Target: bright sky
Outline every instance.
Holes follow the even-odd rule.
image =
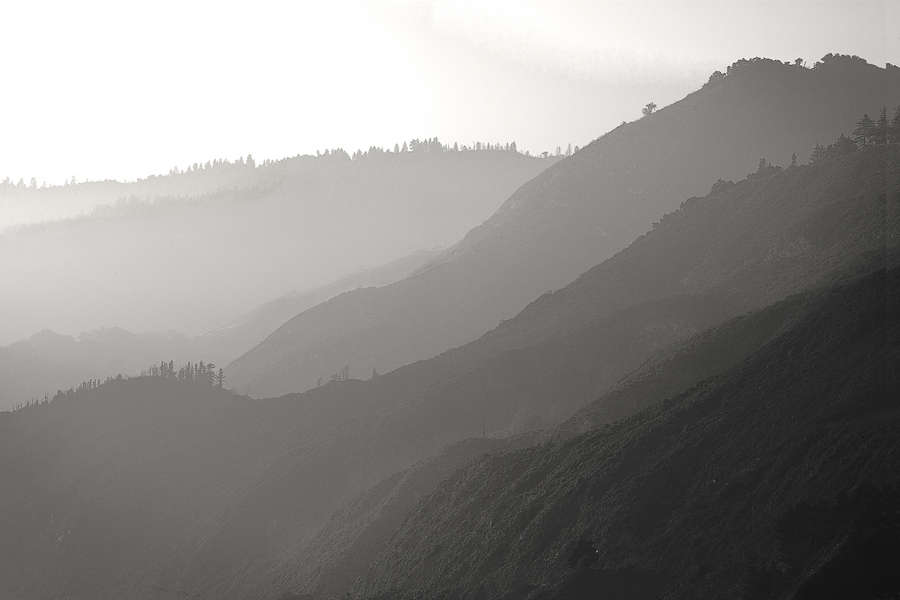
[[[900,62],[900,3],[895,0],[739,0],[643,0],[520,0],[248,1],[84,1],[1,0],[0,7],[0,174],[58,183],[66,179],[131,178],[217,157],[232,158],[252,152],[257,159],[306,153],[328,147],[355,148],[435,135],[447,141],[514,140],[533,151],[586,142],[621,122],[635,118],[644,102],[670,103],[703,83],[710,73],[742,57],[805,58],[811,62],[828,52],[855,53],[874,63]]]

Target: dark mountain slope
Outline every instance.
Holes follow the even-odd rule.
[[[897,246],[899,226],[896,146],[857,152],[816,165],[783,170],[769,169],[738,184],[719,186],[708,197],[692,201],[610,261],[615,267],[596,270],[596,290],[608,289],[613,302],[593,301],[602,311],[577,313],[584,319],[579,328],[559,319],[559,335],[550,335],[544,321],[530,326],[531,308],[480,340],[367,382],[325,386],[298,396],[316,404],[341,399],[357,407],[328,448],[306,449],[267,472],[265,483],[246,495],[216,538],[209,541],[197,565],[242,561],[240,589],[233,589],[217,575],[221,567],[190,569],[191,589],[208,589],[209,598],[244,597],[259,590],[272,566],[273,548],[291,548],[311,534],[341,499],[347,499],[448,444],[487,431],[496,436],[554,425],[609,389],[656,352],[778,296],[812,285],[825,285],[847,272],[863,271],[874,257],[883,261],[885,246]],[[307,485],[333,470],[335,463],[348,474],[337,487]],[[709,279],[687,278],[702,263],[711,275]],[[275,519],[281,528],[262,537],[249,533],[262,531]],[[507,335],[507,331],[539,332],[532,336]],[[628,304],[623,289],[635,291]],[[228,549],[242,547],[242,555]]]
[[[522,346],[582,328],[585,324],[633,304],[636,298],[648,300],[686,293],[716,294],[724,302],[749,308],[766,305],[792,292],[820,282],[823,275],[852,266],[849,256],[859,256],[859,250],[877,250],[900,243],[900,145],[867,148],[801,168],[764,168],[736,183],[719,181],[707,197],[687,199],[680,210],[666,215],[624,252],[592,268],[563,289],[545,295],[529,305],[516,319],[505,322],[479,341],[487,347],[504,348]]]
[[[303,590],[317,598],[339,598],[365,575],[373,560],[421,499],[432,492],[442,480],[483,454],[507,451],[555,438],[566,438],[632,414],[660,400],[683,392],[702,380],[727,371],[790,327],[813,306],[818,306],[819,294],[804,294],[795,296],[760,311],[734,319],[723,325],[697,335],[686,342],[667,348],[627,377],[617,388],[591,404],[558,428],[506,438],[471,439],[451,446],[432,459],[426,460],[377,484],[337,512],[315,539],[287,561],[272,578],[278,592],[293,593]]]
[[[832,291],[817,309],[739,366],[634,417],[569,440],[487,458],[459,472],[423,501],[386,547],[359,595],[365,597],[493,598],[682,597],[734,598],[891,597],[900,591],[900,580],[887,556],[900,549],[897,502],[900,497],[900,404],[900,380],[894,367],[900,356],[900,273],[895,267]]]
[[[365,574],[373,558],[377,555],[421,499],[431,493],[439,483],[464,466],[487,453],[508,451],[533,445],[541,434],[526,434],[512,438],[474,438],[452,445],[442,452],[390,477],[372,488],[335,513],[320,533],[307,545],[302,546],[273,573],[267,585],[288,594],[303,587],[314,589],[314,597],[340,597],[350,588],[349,583]]]
[[[796,286],[830,279],[829,269],[852,268],[868,254],[895,243],[896,185],[885,198],[885,171],[894,148],[882,148],[837,158],[825,164],[764,173],[744,183],[722,189],[689,204],[617,258],[623,266],[604,275],[611,290],[622,288],[623,274],[642,269],[652,280],[671,254],[673,270],[688,268],[679,263],[687,248],[701,248],[720,280],[662,296],[666,289],[637,290],[631,304],[587,322],[577,331],[535,338],[537,343],[499,350],[492,337],[365,382],[351,380],[272,400],[193,403],[184,394],[169,402],[127,400],[157,397],[115,387],[79,419],[77,404],[5,416],[1,450],[4,481],[18,481],[32,501],[10,495],[4,531],[14,532],[10,539],[35,541],[23,551],[17,544],[4,548],[2,584],[28,598],[54,598],[66,592],[75,600],[122,597],[156,599],[164,596],[148,584],[184,591],[197,600],[253,597],[271,590],[271,573],[298,555],[341,503],[451,443],[488,431],[492,436],[558,422],[608,389],[658,351],[743,311],[743,294],[720,294],[723,285],[760,300],[749,292],[778,283],[795,261],[818,266],[818,277],[798,278]],[[723,241],[714,233],[733,211],[746,212],[746,230],[732,229],[732,239]],[[794,219],[790,203],[806,197],[804,188],[825,191],[807,199],[802,219]],[[107,545],[96,538],[103,522],[122,523]],[[700,238],[666,234],[695,221],[706,226],[685,229],[708,233]],[[777,260],[761,260],[783,245],[793,247],[805,237],[804,252],[773,253]],[[83,487],[70,487],[59,466],[62,459]],[[79,533],[72,545],[57,546],[56,540],[68,529]],[[75,587],[67,578],[69,564],[86,574]],[[822,187],[821,178],[856,182]],[[509,322],[514,331],[547,330]],[[757,264],[754,279],[744,280],[747,265]],[[169,478],[165,474],[199,472],[204,476]],[[65,513],[65,529],[56,529],[56,515]],[[22,570],[22,564],[41,564],[41,572]],[[823,238],[806,234],[821,229],[835,234]],[[41,436],[31,435],[34,423],[46,428]],[[116,561],[98,550],[116,548]],[[715,217],[718,203],[730,208]],[[186,423],[175,431],[168,426],[175,421]],[[794,197],[786,192],[802,182]],[[115,411],[117,395],[126,401]],[[83,488],[103,493],[82,495]],[[868,183],[880,176],[881,186]]]
[[[381,372],[467,342],[519,311],[527,302],[550,289],[559,288],[626,245],[682,199],[702,192],[719,178],[739,178],[763,157],[787,165],[793,152],[803,155],[818,142],[824,143],[851,129],[858,116],[900,100],[900,69],[884,70],[857,60],[837,58],[809,70],[765,60],[739,62],[729,69],[729,75],[644,119],[617,128],[519,188],[494,215],[447,252],[443,261],[415,276],[379,290],[363,290],[336,298],[298,316],[229,367],[235,384],[257,396],[303,390],[347,364],[365,373],[376,367]]]
[[[60,400],[0,415],[0,477],[4,487],[0,499],[0,597],[36,599],[176,598],[184,595],[179,583],[183,567],[220,525],[227,512],[263,472],[299,443],[320,446],[337,434],[327,424],[340,422],[335,413],[346,414],[353,408],[339,399],[317,405],[295,399],[258,402],[209,386],[153,377],[111,382]]]

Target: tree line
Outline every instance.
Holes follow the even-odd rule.
[[[195,363],[189,361],[178,368],[173,360],[161,362],[141,371],[138,377],[130,377],[119,374],[115,376],[109,376],[102,380],[97,378],[91,378],[65,390],[59,390],[51,397],[46,393],[43,398],[32,398],[29,402],[18,403],[12,406],[11,412],[18,412],[50,404],[51,402],[73,400],[82,397],[107,384],[141,378],[160,378],[183,382],[198,383],[221,389],[224,389],[225,377],[224,370],[216,367],[215,363],[200,361]]]
[[[224,386],[225,377],[223,368],[217,369],[215,363],[201,361],[194,363],[189,361],[178,369],[172,360],[167,362],[161,361],[158,365],[154,365],[141,372],[141,376],[162,378],[188,382],[196,382],[203,383],[220,388]]]
[[[843,134],[833,143],[826,146],[817,143],[810,156],[810,163],[813,164],[837,156],[845,155],[867,147],[900,143],[900,104],[894,110],[893,116],[889,118],[887,108],[882,106],[878,119],[874,120],[866,113],[858,120],[850,138]]]

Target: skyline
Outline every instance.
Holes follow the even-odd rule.
[[[194,2],[184,6],[173,2],[127,7],[99,0],[78,7],[52,1],[2,7],[0,17],[15,25],[0,41],[0,53],[18,58],[6,66],[6,82],[19,92],[4,96],[0,119],[5,142],[0,145],[0,176],[56,184],[69,180],[133,179],[216,158],[232,159],[252,153],[259,162],[341,146],[349,152],[374,145],[389,147],[404,140],[436,136],[446,142],[511,141],[534,153],[585,144],[625,120],[635,120],[646,101],[665,107],[701,85],[712,72],[744,57],[761,56],[812,63],[828,52],[856,54],[879,66],[900,54],[900,35],[894,33],[900,9],[879,1],[842,3],[806,1],[784,6],[771,2],[724,6],[712,2],[646,3],[639,10],[623,2],[481,2],[429,0],[366,2],[343,0],[334,4],[265,2],[251,8],[235,3]],[[873,35],[865,23],[884,22],[883,32]],[[242,39],[243,52],[231,50],[232,39]],[[721,23],[740,23],[733,32]]]

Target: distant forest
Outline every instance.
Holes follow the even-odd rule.
[[[475,141],[465,145],[455,142],[451,145],[443,143],[436,137],[422,139],[416,138],[393,145],[393,149],[374,145],[365,150],[356,150],[351,154],[340,147],[316,151],[316,158],[331,157],[357,161],[376,158],[392,154],[413,153],[464,152],[496,152],[519,153],[517,142],[495,142]],[[185,175],[200,173],[222,173],[230,171],[276,166],[303,156],[299,155],[275,160],[267,159],[258,164],[251,153],[233,160],[223,158],[193,163],[185,167],[176,166],[170,169],[166,175],[151,175],[137,182],[150,182],[158,177]],[[0,183],[0,194],[33,190],[74,186],[80,183],[75,176],[67,179],[63,185],[55,186],[42,182],[33,177],[26,181],[24,177],[14,180],[7,176]],[[537,155],[543,158],[569,156],[578,151],[580,146],[569,143],[565,149],[558,145],[553,151],[543,151]],[[529,150],[520,153],[527,157],[533,156]]]
[[[187,383],[199,383],[223,389],[225,380],[224,370],[216,367],[215,363],[202,361],[196,362],[189,361],[180,367],[170,360],[155,364],[142,371],[138,377],[123,376],[120,372],[117,376],[108,376],[104,379],[91,378],[65,390],[58,390],[52,398],[47,394],[41,399],[33,399],[28,402],[16,404],[12,407],[11,412],[20,412],[25,410],[48,405],[52,402],[75,400],[107,384],[138,378],[156,378],[167,379]]]

